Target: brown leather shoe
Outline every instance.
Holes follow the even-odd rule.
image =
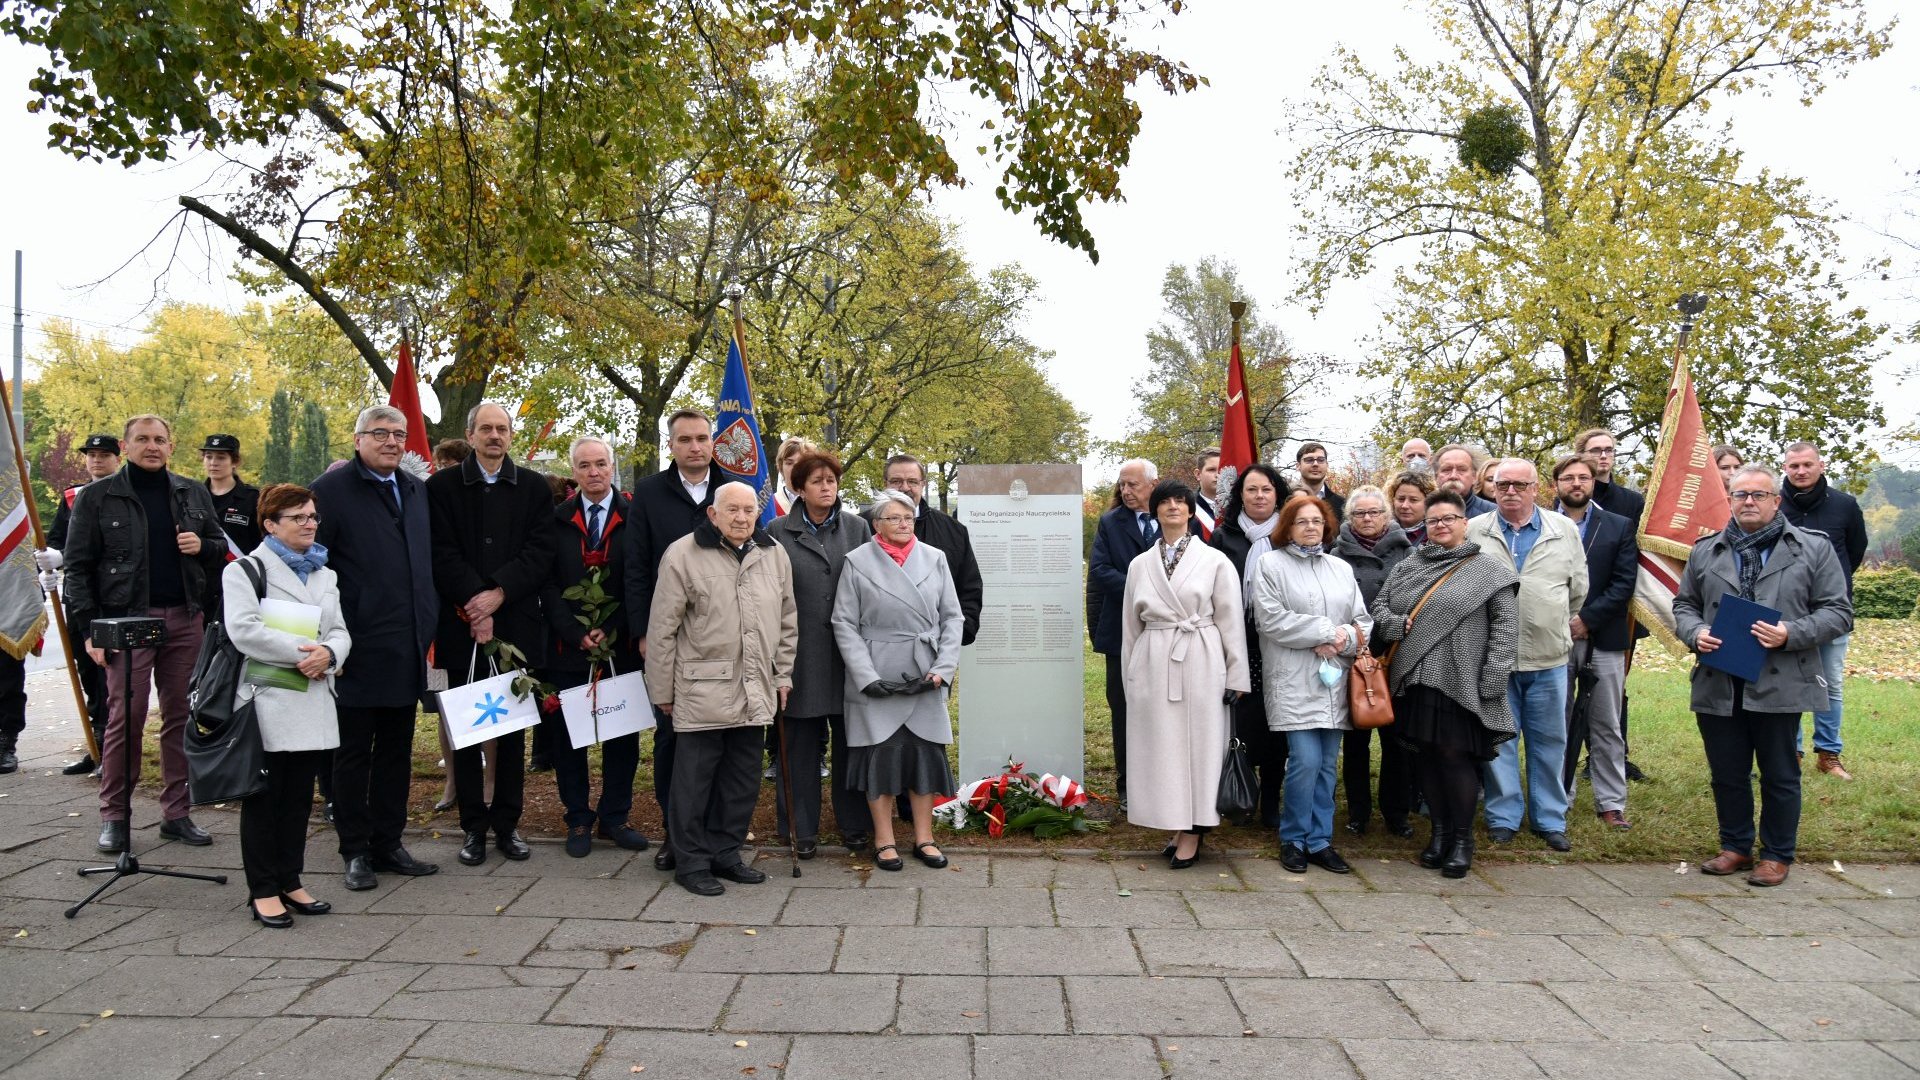
[[[1729,850],[1723,850],[1720,854],[1708,860],[1701,865],[1701,873],[1717,876],[1726,876],[1752,869],[1755,863],[1751,856]]]
[[[1789,873],[1789,865],[1775,860],[1763,859],[1755,864],[1751,873],[1746,880],[1751,885],[1759,887],[1770,887],[1780,885],[1786,881]]]
[[[1602,823],[1614,829],[1623,831],[1632,828],[1631,824],[1624,816],[1623,812],[1619,810],[1601,811],[1598,816]]]
[[[1842,764],[1839,752],[1817,751],[1817,770],[1839,780],[1850,781],[1854,778]]]

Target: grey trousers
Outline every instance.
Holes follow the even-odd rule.
[[[1626,770],[1626,747],[1620,721],[1626,673],[1626,651],[1594,650],[1590,639],[1574,641],[1568,664],[1570,687],[1567,699],[1569,720],[1582,705],[1575,693],[1583,667],[1595,678],[1592,687],[1584,696],[1592,699],[1588,710],[1588,758],[1596,812],[1625,809],[1627,789]],[[1579,779],[1576,771],[1568,785],[1569,800],[1573,797]],[[1569,746],[1569,761],[1577,755],[1577,748]]]

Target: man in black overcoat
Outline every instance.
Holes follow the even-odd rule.
[[[474,451],[458,468],[436,473],[425,485],[432,523],[434,581],[440,597],[435,643],[436,665],[448,671],[448,684],[458,686],[493,673],[483,647],[497,639],[516,648],[529,667],[545,654],[547,628],[540,609],[540,594],[550,577],[555,533],[553,497],[545,476],[516,464],[507,453],[512,439],[512,415],[498,403],[484,402],[469,411],[465,434]],[[483,757],[489,744],[476,744],[453,751],[455,787],[464,839],[457,858],[467,866],[485,862],[488,832],[503,855],[512,860],[528,859],[531,851],[516,831],[522,811],[525,768],[525,730],[519,730],[488,741],[498,758],[491,803],[486,798]],[[511,665],[494,661],[503,674]]]

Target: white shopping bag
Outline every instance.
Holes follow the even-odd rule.
[[[656,725],[642,672],[606,676],[578,687],[560,691],[559,695],[572,747],[580,749],[621,736],[652,728]]]
[[[492,738],[535,726],[541,721],[538,704],[532,693],[516,696],[511,683],[522,673],[511,671],[472,681],[470,667],[470,681],[462,686],[439,691],[440,712],[447,724],[454,747],[460,749],[475,745]],[[495,670],[490,659],[489,670]]]

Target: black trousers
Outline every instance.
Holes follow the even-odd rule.
[[[96,742],[103,742],[109,711],[109,700],[106,670],[92,660],[91,656],[82,647],[73,657],[88,715],[88,721],[94,732]]]
[[[337,708],[341,744],[333,753],[333,796],[339,849],[344,859],[392,852],[402,846],[412,774],[412,752],[416,707],[411,704],[403,706],[351,707],[343,705]]]
[[[760,764],[764,750],[764,733],[759,725],[687,732],[677,734],[673,756],[673,799],[668,809],[669,838],[676,861],[676,872],[681,876],[742,863],[740,851],[751,823],[760,784]]]
[[[259,899],[300,890],[306,841],[316,779],[327,761],[329,750],[273,752],[265,754],[266,788],[242,800],[239,827],[241,852],[250,898]]]
[[[1748,712],[1738,687],[1732,715],[1695,714],[1709,768],[1721,849],[1752,855],[1756,838],[1752,773],[1757,768],[1760,777],[1759,858],[1793,863],[1801,808],[1801,773],[1795,745],[1802,714]]]
[[[497,836],[505,836],[516,830],[522,814],[525,777],[526,728],[490,739],[491,749],[484,743],[454,750],[453,764],[459,819],[463,831],[470,833],[491,831]],[[497,756],[492,803],[485,799],[484,755],[490,752]]]
[[[1277,828],[1280,801],[1288,756],[1288,743],[1284,733],[1268,730],[1263,690],[1257,670],[1252,678],[1253,692],[1245,695],[1233,706],[1232,713],[1234,736],[1246,745],[1250,760],[1255,767],[1259,785],[1258,815],[1260,824]]]
[[[0,651],[0,747],[16,748],[18,738],[25,728],[25,712],[27,701],[25,690],[25,662]]]
[[[1105,655],[1106,697],[1110,711],[1111,740],[1113,745],[1116,777],[1115,787],[1117,796],[1124,798],[1127,790],[1126,749],[1126,728],[1127,710],[1124,685],[1124,674],[1119,653]]]
[[[1416,786],[1410,754],[1401,741],[1393,737],[1384,729],[1378,729],[1381,749],[1378,788],[1379,806],[1384,820],[1404,822],[1414,806]],[[1344,734],[1342,759],[1343,783],[1346,791],[1350,821],[1367,822],[1371,816],[1374,802],[1370,791],[1371,769],[1371,745],[1377,729],[1355,729]]]
[[[654,713],[656,724],[654,731],[655,757],[653,767],[653,780],[655,797],[661,812],[664,825],[671,834],[670,797],[673,785],[673,773],[676,757],[676,734],[672,725],[672,718],[655,706]]]
[[[591,775],[588,746],[574,750],[562,711],[543,712],[542,724],[537,728],[554,772],[556,787],[565,810],[565,823],[571,828],[593,826],[596,821],[611,826],[629,823],[639,756],[639,736],[638,732],[603,741],[601,795],[597,810],[591,805]],[[554,672],[543,676],[551,684],[564,690],[585,684],[587,672]]]
[[[816,717],[784,717],[769,729],[775,736],[777,832],[798,842],[818,840],[821,822],[820,764],[830,745],[831,759],[829,785],[836,824],[842,839],[850,835],[870,835],[874,826],[863,793],[847,789],[843,771],[848,752],[843,715]],[[778,743],[784,725],[785,761],[780,760]],[[789,776],[794,805],[791,809],[787,802],[788,782],[783,779]]]

